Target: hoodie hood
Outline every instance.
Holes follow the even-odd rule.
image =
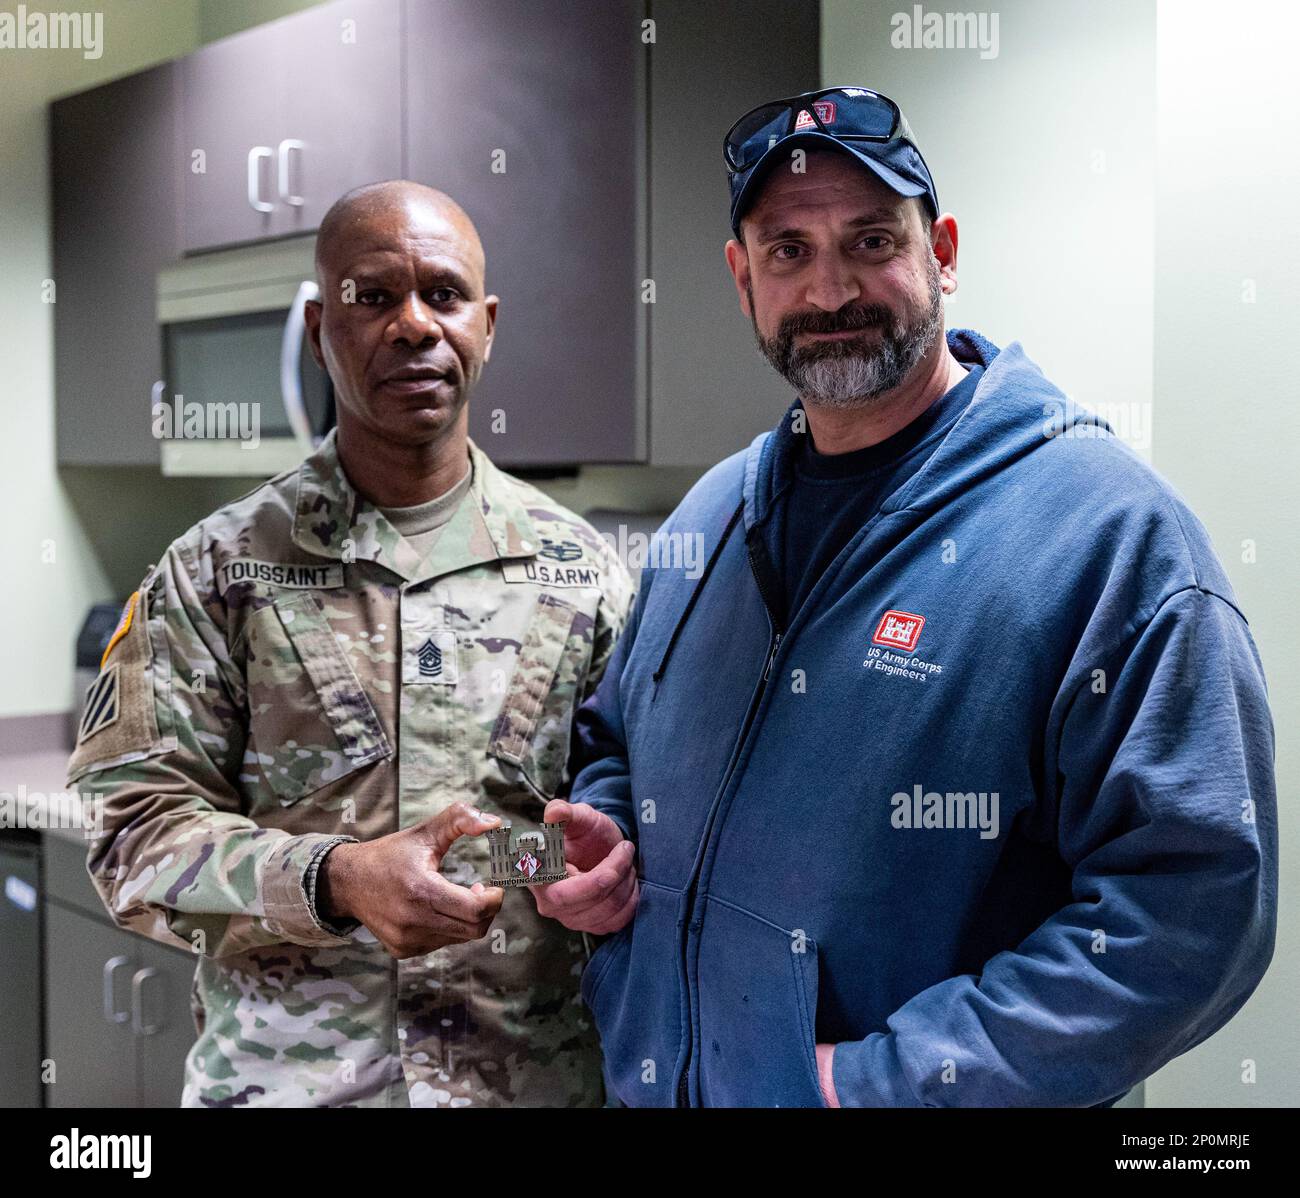
[[[958,360],[985,368],[969,405],[923,467],[883,503],[882,515],[906,508],[925,512],[941,506],[946,500],[1075,424],[1089,424],[1110,430],[1099,417],[1072,403],[1025,353],[1019,341],[1001,349],[970,328],[947,331],[947,346]],[[782,468],[800,446],[790,416],[801,405],[796,399],[775,429],[757,436],[746,453],[742,490],[745,533],[767,518],[777,494],[777,479],[788,474]],[[990,395],[998,396],[993,404],[981,402]]]
[[[1089,436],[1113,436],[1113,430],[1098,415],[1075,404],[1047,378],[1016,341],[1001,349],[972,329],[949,329],[946,343],[958,360],[984,367],[969,404],[923,466],[881,505],[881,516],[906,510],[916,521],[1075,426],[1090,425]],[[762,557],[761,539],[753,531],[770,513],[778,492],[778,480],[789,477],[791,460],[800,448],[790,416],[801,405],[796,399],[775,428],[756,437],[748,449],[719,464],[702,479],[664,528],[696,511],[692,498],[707,506],[711,494],[721,500],[730,514],[716,539],[706,565],[667,643],[653,677],[656,684],[662,680],[679,638],[738,524],[743,526],[743,535]],[[734,497],[736,463],[741,459],[741,497]]]

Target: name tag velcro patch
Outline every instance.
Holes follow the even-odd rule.
[[[530,583],[555,587],[600,587],[600,571],[593,565],[580,561],[563,564],[538,560],[508,561],[501,563],[504,580],[511,583]]]
[[[250,558],[237,558],[223,564],[217,571],[218,591],[223,594],[231,584],[243,582],[256,582],[274,586],[299,589],[320,589],[343,587],[343,565],[276,563]]]

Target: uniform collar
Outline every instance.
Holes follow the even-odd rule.
[[[345,560],[375,561],[408,582],[417,582],[491,560],[534,557],[540,544],[531,517],[507,478],[470,439],[469,445],[472,479],[469,492],[440,534],[429,557],[423,560],[376,507],[356,492],[343,471],[337,452],[337,429],[333,429],[298,469],[293,541],[314,555]]]

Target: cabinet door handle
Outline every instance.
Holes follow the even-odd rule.
[[[162,1022],[146,1025],[143,1021],[143,989],[145,981],[154,976],[158,976],[158,969],[147,967],[139,970],[133,975],[131,990],[131,1023],[134,1034],[141,1036],[152,1036],[162,1029]]]
[[[128,1011],[116,1011],[114,1001],[114,977],[118,968],[129,965],[129,958],[124,955],[117,955],[106,960],[103,967],[103,1016],[109,1023],[124,1023],[131,1017]]]
[[[261,198],[260,162],[273,156],[270,147],[255,146],[248,152],[247,196],[250,206],[259,212],[268,213],[273,211],[273,204]]]
[[[278,187],[280,199],[291,206],[303,206],[306,198],[291,191],[290,178],[291,155],[294,150],[301,152],[306,148],[305,143],[298,139],[290,138],[280,141],[278,149]]]

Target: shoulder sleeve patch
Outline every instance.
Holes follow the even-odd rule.
[[[108,727],[116,721],[119,711],[119,693],[118,688],[119,666],[115,663],[107,668],[101,667],[101,671],[88,690],[78,734],[78,743],[87,739],[96,732]]]
[[[138,602],[140,592],[137,590],[130,595],[117,625],[105,649],[101,659],[101,671],[103,670],[113,649],[130,629],[135,609]]]
[[[149,625],[149,591],[142,589],[131,595],[102,659],[101,670],[88,690],[73,755],[68,765],[68,782],[92,769],[147,757],[167,748],[159,731],[155,703],[158,670],[169,670],[169,662],[158,659],[151,641]],[[166,658],[165,641],[160,656]]]

